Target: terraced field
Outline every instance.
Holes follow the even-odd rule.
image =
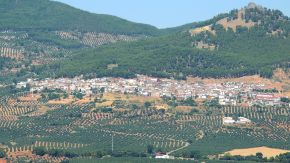
[[[66,40],[72,40],[77,41],[84,45],[92,47],[96,47],[105,44],[114,43],[118,41],[134,41],[138,39],[138,37],[122,35],[116,35],[105,33],[99,33],[91,32],[85,33],[70,31],[57,31],[56,33],[61,39]]]
[[[252,107],[246,108],[238,107],[208,108],[194,114],[185,114],[172,112],[169,110],[163,111],[152,108],[142,108],[119,112],[117,108],[112,112],[96,112],[96,106],[94,102],[82,104],[57,105],[53,104],[49,104],[43,100],[21,101],[19,97],[26,94],[21,93],[8,97],[2,97],[0,101],[0,141],[9,155],[13,155],[15,152],[30,151],[38,147],[43,147],[47,149],[61,149],[81,154],[89,152],[106,151],[111,150],[112,140],[112,135],[114,140],[114,151],[125,151],[146,152],[148,145],[153,145],[154,149],[168,152],[172,155],[179,156],[182,152],[197,151],[204,155],[220,154],[231,149],[264,146],[274,147],[284,149],[290,149],[290,129],[289,122],[290,108],[256,108]],[[242,116],[251,119],[253,123],[245,125],[223,125],[222,118],[225,116]],[[45,106],[46,110],[43,114],[36,114]]]
[[[0,30],[0,59],[4,59],[12,62],[9,64],[4,64],[0,66],[0,76],[6,76],[17,73],[22,70],[30,71],[32,66],[36,66],[49,64],[54,62],[63,60],[70,56],[74,52],[81,49],[96,47],[106,44],[110,44],[122,41],[135,41],[145,36],[131,36],[127,35],[104,33],[89,32],[69,31],[55,31],[37,30],[33,31],[29,30],[28,31],[24,30],[23,31],[15,30]]]
[[[99,160],[93,159],[76,159],[70,160],[70,162],[75,163],[81,162],[84,163],[95,163],[97,160],[98,162],[99,163],[137,163],[135,162],[142,163],[193,163],[198,161],[182,160],[164,160],[162,159],[160,160],[144,158],[106,158],[104,159],[97,159]],[[208,160],[205,162],[212,163],[222,163],[227,161],[216,161],[218,160],[212,161],[208,161]],[[244,161],[241,163],[254,163],[252,162]]]

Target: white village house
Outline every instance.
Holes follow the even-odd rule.
[[[225,125],[240,124],[247,124],[251,123],[251,120],[247,118],[243,117],[238,117],[238,119],[236,120],[232,117],[224,117],[223,120],[223,124]]]

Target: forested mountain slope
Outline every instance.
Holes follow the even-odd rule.
[[[152,26],[130,22],[126,20],[113,16],[89,13],[69,6],[58,2],[47,0],[0,0],[0,29],[5,29],[9,30],[16,29],[20,30],[27,29],[35,30],[35,29],[58,30],[76,30],[89,32],[122,34],[133,35],[131,34],[154,35],[158,35],[158,29]]]
[[[74,76],[83,74],[89,76],[111,76],[132,77],[136,74],[143,74],[160,77],[172,77],[184,79],[186,76],[215,77],[236,77],[248,75],[259,74],[265,77],[271,77],[273,70],[278,67],[289,68],[290,56],[290,39],[289,35],[290,27],[290,22],[288,17],[278,10],[270,10],[254,4],[249,4],[249,6],[239,10],[233,10],[229,13],[220,15],[208,21],[195,24],[193,29],[187,30],[188,26],[179,27],[186,30],[181,32],[178,30],[170,29],[174,34],[152,38],[144,39],[136,42],[115,44],[77,52],[73,57],[66,61],[53,64],[48,67],[43,67],[36,72],[42,74],[43,70],[48,68],[52,70],[54,76]],[[51,73],[45,73],[46,77],[52,75]],[[114,65],[113,68],[109,65]]]
[[[94,14],[71,7],[62,3],[49,0],[0,0],[0,78],[7,79],[12,75],[22,76],[26,73],[31,71],[37,65],[43,65],[50,64],[57,61],[66,60],[74,52],[82,49],[86,49],[119,42],[131,42],[143,38],[164,35],[165,31],[160,30],[153,26],[132,22],[113,16],[108,15]]]

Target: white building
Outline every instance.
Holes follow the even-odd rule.
[[[170,156],[166,154],[156,154],[155,158],[158,159],[174,159],[174,156]]]
[[[238,117],[238,121],[237,119],[236,123],[243,124],[251,123],[251,120],[248,119],[244,117]]]
[[[26,82],[20,82],[18,83],[17,83],[16,87],[17,89],[26,88],[27,84]]]
[[[238,117],[238,120],[235,120],[231,117],[224,117],[223,119],[223,123],[224,125],[235,124],[247,124],[251,123],[251,120],[248,119],[244,117]]]
[[[224,117],[223,120],[223,124],[234,124],[236,121],[231,117]]]

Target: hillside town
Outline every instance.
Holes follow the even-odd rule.
[[[217,99],[220,105],[227,105],[236,106],[242,104],[248,106],[258,105],[263,106],[278,106],[284,104],[279,96],[276,96],[275,92],[258,91],[261,90],[265,90],[265,84],[253,84],[238,82],[215,83],[211,84],[206,84],[199,82],[192,82],[169,79],[161,78],[155,78],[142,75],[137,75],[137,77],[133,79],[115,78],[108,77],[89,79],[84,79],[80,77],[72,78],[66,78],[50,79],[48,78],[44,80],[29,79],[25,82],[19,82],[15,87],[20,88],[29,86],[30,92],[40,92],[45,89],[52,89],[50,90],[59,89],[69,93],[76,92],[80,92],[86,96],[90,96],[101,91],[106,92],[128,94],[132,94],[141,96],[164,97],[175,97],[181,99],[185,99],[190,98],[206,100]]]

